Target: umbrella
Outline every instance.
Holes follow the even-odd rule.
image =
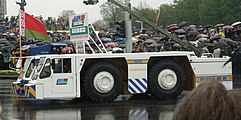
[[[153,33],[152,31],[146,31],[145,34],[150,35],[154,34]]]
[[[161,39],[161,37],[152,37],[153,40],[157,41]]]
[[[106,48],[107,47],[112,47],[112,48],[116,47],[116,43],[112,42],[104,44]]]
[[[216,24],[214,27],[216,28],[224,26],[224,24],[220,23],[221,24]]]
[[[155,43],[155,41],[151,39],[147,39],[147,40],[143,42],[147,43]]]
[[[195,36],[199,35],[199,32],[195,31],[190,31],[188,34],[188,36]]]
[[[196,28],[196,25],[189,25],[188,28]]]
[[[7,36],[7,33],[2,33],[2,35]]]
[[[169,31],[179,29],[179,26],[176,24],[171,24],[167,26],[167,30]]]
[[[198,41],[204,41],[202,42],[207,41],[208,41],[208,38],[199,38]]]
[[[241,23],[239,20],[238,22],[236,22],[231,25],[232,27],[235,26],[240,25]]]
[[[106,43],[110,42],[114,41],[110,38],[104,37],[100,39],[103,41],[101,42],[108,42]]]
[[[199,34],[197,37],[197,39],[202,38],[208,38],[209,36],[205,34]]]
[[[138,39],[134,37],[132,37],[132,43],[134,43],[138,42]]]
[[[126,46],[126,44],[121,44],[117,47],[121,48],[125,48]]]
[[[121,48],[116,47],[112,49],[113,53],[124,53],[124,50]]]
[[[63,48],[62,51],[64,53],[68,53],[68,51],[71,51],[71,53],[74,51],[72,47],[67,46]]]
[[[179,29],[175,30],[175,33],[178,34],[185,34],[186,32],[186,31],[182,29]]]
[[[157,43],[153,43],[148,46],[150,47],[158,47],[162,45]]]
[[[204,26],[202,27],[204,28],[212,28],[212,25],[206,25]]]
[[[25,45],[22,47],[22,51],[28,50],[30,47],[30,45]]]
[[[141,34],[137,35],[137,37],[144,36],[149,36],[146,34]]]
[[[176,24],[171,24],[167,26],[167,29],[174,26],[179,26]]]
[[[223,26],[222,29],[227,30],[233,29],[233,27],[232,26],[226,25],[227,26]]]
[[[179,29],[179,27],[177,26],[172,26],[168,28],[167,27],[168,31],[173,30]]]
[[[176,43],[174,43],[172,47],[178,49],[182,48],[182,46],[180,44]]]
[[[215,46],[217,48],[222,48],[228,45],[226,41],[225,40],[221,40],[217,42]]]
[[[140,43],[144,42],[144,40],[138,40],[138,43]]]
[[[140,36],[137,38],[144,40],[148,39],[150,37],[148,36]]]
[[[11,36],[12,36],[16,35],[13,33],[8,34]]]
[[[186,35],[179,35],[176,37],[181,38],[186,38]]]
[[[20,56],[20,52],[18,51],[14,52],[13,54],[18,56],[19,54]],[[26,55],[26,53],[24,52],[22,52],[22,55]]]
[[[125,38],[117,38],[113,41],[116,42],[121,42],[125,41]]]

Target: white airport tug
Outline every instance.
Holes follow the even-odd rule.
[[[149,94],[159,99],[168,98],[176,98],[181,94],[183,90],[190,90],[194,88],[197,82],[209,79],[218,80],[224,84],[228,89],[232,89],[232,68],[230,63],[223,67],[224,63],[230,58],[209,58],[205,56],[201,57],[195,56],[193,52],[176,52],[163,52],[141,53],[130,53],[108,54],[73,54],[51,55],[47,55],[33,56],[32,61],[38,60],[38,64],[31,69],[27,69],[23,78],[27,81],[23,86],[19,86],[20,81],[14,82],[13,86],[15,93],[22,92],[25,97],[40,99],[71,99],[85,97],[95,102],[109,102],[115,100],[119,95],[140,94]],[[31,59],[28,66],[32,68]],[[27,76],[32,78],[26,80]],[[25,74],[30,72],[31,75]]]
[[[22,78],[13,83],[13,89],[16,94],[27,97],[37,99],[71,99],[84,97],[93,101],[94,102],[109,102],[115,100],[120,95],[143,94],[147,94],[155,97],[159,99],[168,98],[176,98],[185,90],[191,90],[196,87],[199,81],[210,79],[213,80],[218,80],[224,84],[227,89],[232,89],[232,67],[230,62],[225,66],[223,66],[225,62],[229,60],[229,57],[215,58],[210,54],[203,54],[194,46],[188,42],[182,41],[174,35],[147,21],[142,17],[137,15],[128,8],[119,3],[114,0],[108,0],[130,13],[155,29],[159,32],[168,37],[179,44],[183,47],[195,52],[176,51],[162,52],[134,53],[115,53],[101,52],[104,54],[56,54],[44,55],[30,56],[25,64]],[[86,25],[70,29],[81,29],[85,32],[88,31]],[[75,23],[77,18],[84,18],[79,16],[72,18]],[[90,44],[86,43],[83,43],[84,46]],[[97,44],[100,51],[106,48],[99,48]],[[89,36],[81,36],[85,38]],[[75,36],[72,38],[79,38]]]

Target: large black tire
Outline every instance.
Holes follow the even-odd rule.
[[[152,66],[149,70],[148,78],[149,76],[148,88],[149,92],[155,97],[159,99],[168,98],[175,98],[179,96],[183,90],[185,79],[184,71],[183,70],[180,66],[180,65],[175,62],[171,60],[162,60],[164,61],[160,61]],[[159,79],[158,77],[159,75]],[[171,79],[168,79],[169,78]],[[172,84],[169,84],[170,83]]]
[[[123,81],[123,78],[121,73],[119,69],[113,64],[109,62],[103,61],[94,64],[88,68],[84,74],[83,85],[83,91],[85,96],[94,102],[110,102],[117,98],[121,93]],[[105,87],[106,81],[110,83],[109,85],[107,82],[107,86],[110,85],[112,85],[112,87],[108,87],[106,88],[110,90],[100,90],[104,87],[100,88],[102,87],[98,87],[102,85]],[[107,79],[109,78],[115,78],[113,79]],[[99,85],[98,82],[95,81],[99,81]],[[97,78],[94,77],[98,76],[97,77]]]

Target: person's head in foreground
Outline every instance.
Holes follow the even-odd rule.
[[[240,120],[241,118],[241,109],[241,92],[238,91],[240,94],[231,92],[229,93],[223,84],[215,80],[207,80],[203,81],[186,96],[179,102],[174,112],[173,120]],[[237,95],[240,96],[240,97],[237,97]]]

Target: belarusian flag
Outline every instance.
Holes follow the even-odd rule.
[[[49,38],[44,25],[41,21],[28,14],[21,10],[20,11],[20,26],[19,24],[20,31],[20,35],[27,37],[36,38],[34,39],[43,40],[52,40]]]

